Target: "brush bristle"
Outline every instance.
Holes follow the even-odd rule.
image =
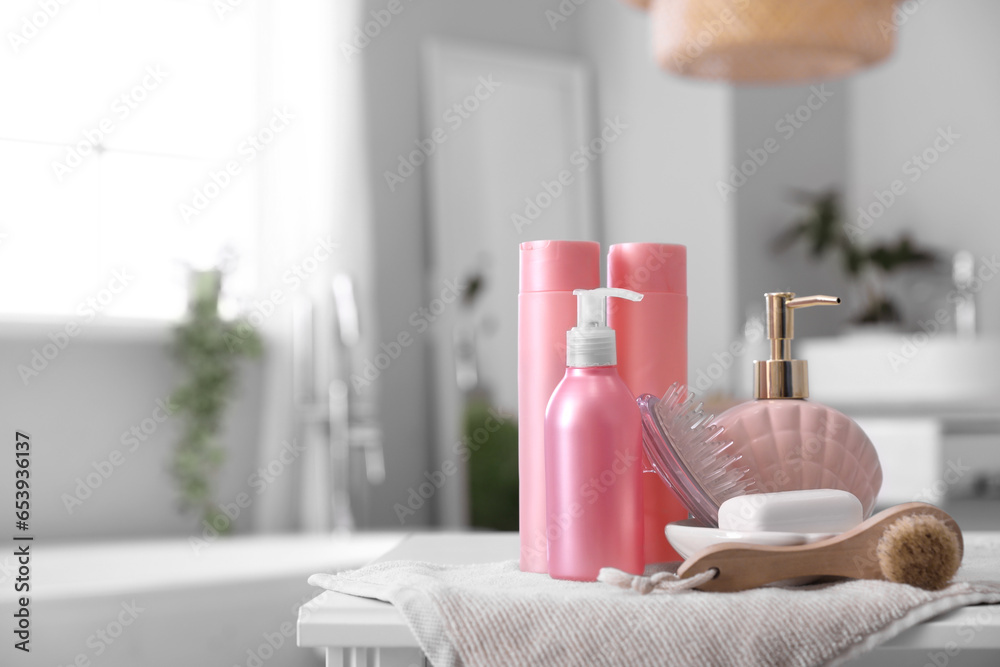
[[[655,409],[661,426],[668,435],[676,454],[684,463],[690,473],[717,505],[730,498],[752,492],[755,486],[748,468],[739,466],[742,457],[728,454],[733,442],[725,439],[722,427],[712,423],[715,418],[713,414],[705,414],[701,403],[694,405],[694,396],[682,385],[674,384],[656,405]]]
[[[961,558],[958,538],[953,531],[938,518],[929,514],[916,514],[901,517],[892,523],[884,532],[878,543],[876,551],[882,573],[890,581],[907,584],[930,590],[939,590],[947,586],[959,568]]]

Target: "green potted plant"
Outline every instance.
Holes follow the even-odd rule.
[[[222,269],[190,270],[188,311],[184,321],[175,328],[172,352],[182,371],[181,381],[170,398],[176,413],[182,419],[181,435],[175,447],[171,471],[178,488],[182,510],[199,512],[203,520],[223,534],[231,528],[229,519],[216,521],[220,514],[215,496],[215,480],[225,458],[225,451],[219,442],[221,423],[236,386],[239,362],[243,359],[258,357],[262,350],[261,340],[255,329],[244,320],[226,320],[220,316],[218,306],[223,276]]]
[[[477,272],[466,279],[459,304],[459,320],[455,330],[456,365],[473,371],[463,376],[461,387],[463,393],[462,438],[468,447],[468,482],[470,525],[476,528],[506,531],[518,530],[518,478],[517,425],[513,416],[504,416],[497,408],[490,388],[483,383],[477,369],[477,329],[481,326],[475,322],[474,307],[485,286],[485,276]]]
[[[774,247],[777,252],[782,252],[801,242],[807,243],[809,256],[819,259],[831,254],[839,256],[839,264],[849,284],[859,289],[862,296],[861,305],[851,320],[854,325],[899,325],[902,321],[902,311],[886,287],[889,276],[900,269],[932,265],[938,261],[937,253],[916,244],[909,235],[903,234],[893,241],[883,241],[866,246],[859,243],[861,233],[852,233],[843,216],[839,193],[834,190],[820,194],[800,192],[795,196],[807,209],[805,214],[791,223],[775,240]]]

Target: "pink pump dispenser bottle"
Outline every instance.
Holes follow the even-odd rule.
[[[545,450],[548,572],[554,578],[594,582],[602,567],[612,567],[638,575],[644,571],[641,471],[642,448],[641,417],[636,400],[617,372],[615,332],[606,325],[608,296],[638,301],[644,297],[629,290],[601,288],[573,291],[579,297],[577,326],[567,332],[566,374],[553,393],[545,413]]]
[[[544,428],[545,410],[551,395],[566,371],[566,333],[577,321],[577,301],[572,290],[600,287],[600,245],[590,241],[528,241],[520,244],[520,293],[518,299],[518,427],[520,570],[528,572],[547,573],[546,498]]]
[[[687,330],[686,247],[682,245],[651,243],[624,243],[612,245],[608,253],[607,271],[609,287],[633,290],[644,295],[642,302],[617,301],[609,306],[608,323],[615,330],[618,342],[618,372],[636,398],[648,393],[662,398],[673,384],[687,385]],[[642,478],[644,509],[644,555],[646,564],[682,560],[667,540],[664,529],[667,524],[688,518],[688,510],[652,467],[644,453]]]

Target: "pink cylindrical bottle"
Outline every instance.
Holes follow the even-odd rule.
[[[662,398],[673,383],[687,384],[687,329],[686,248],[682,245],[647,243],[625,243],[611,246],[608,256],[608,287],[632,290],[644,296],[641,302],[614,300],[609,304],[608,325],[616,331],[619,373],[635,398],[648,393]],[[686,508],[651,466],[643,453],[644,558],[646,563],[682,560],[666,539],[665,528],[668,523],[685,519],[689,516]]]
[[[553,578],[595,581],[602,567],[612,567],[636,574],[643,573],[641,460],[642,456],[641,415],[633,395],[616,371],[615,332],[606,325],[605,299],[608,295],[640,300],[641,296],[628,290],[601,289],[576,291],[580,298],[579,323],[567,333],[567,366],[564,377],[553,393],[546,410],[545,425],[548,571]]]
[[[566,368],[566,332],[576,323],[577,303],[572,290],[597,288],[600,284],[600,247],[598,243],[586,241],[533,241],[520,244],[520,293],[518,299],[518,419],[520,568],[529,572],[547,573],[546,508],[544,424],[545,409],[553,391],[562,378]]]

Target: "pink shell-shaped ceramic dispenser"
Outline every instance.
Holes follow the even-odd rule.
[[[804,400],[773,399],[752,401],[732,408],[719,416],[715,423],[723,427],[726,439],[732,440],[732,454],[738,455],[754,480],[753,492],[764,493],[805,489],[837,489],[850,492],[860,500],[866,517],[872,513],[882,482],[882,471],[875,448],[866,434],[854,421],[842,413],[826,406]]]
[[[755,400],[734,407],[717,417],[703,414],[684,387],[674,384],[661,400],[648,394],[640,398],[645,450],[654,468],[678,496],[694,517],[707,526],[718,526],[718,508],[728,499],[742,495],[806,489],[837,489],[852,493],[860,500],[866,517],[872,513],[882,481],[882,472],[876,451],[869,438],[853,420],[836,410],[807,400],[787,399]]]

